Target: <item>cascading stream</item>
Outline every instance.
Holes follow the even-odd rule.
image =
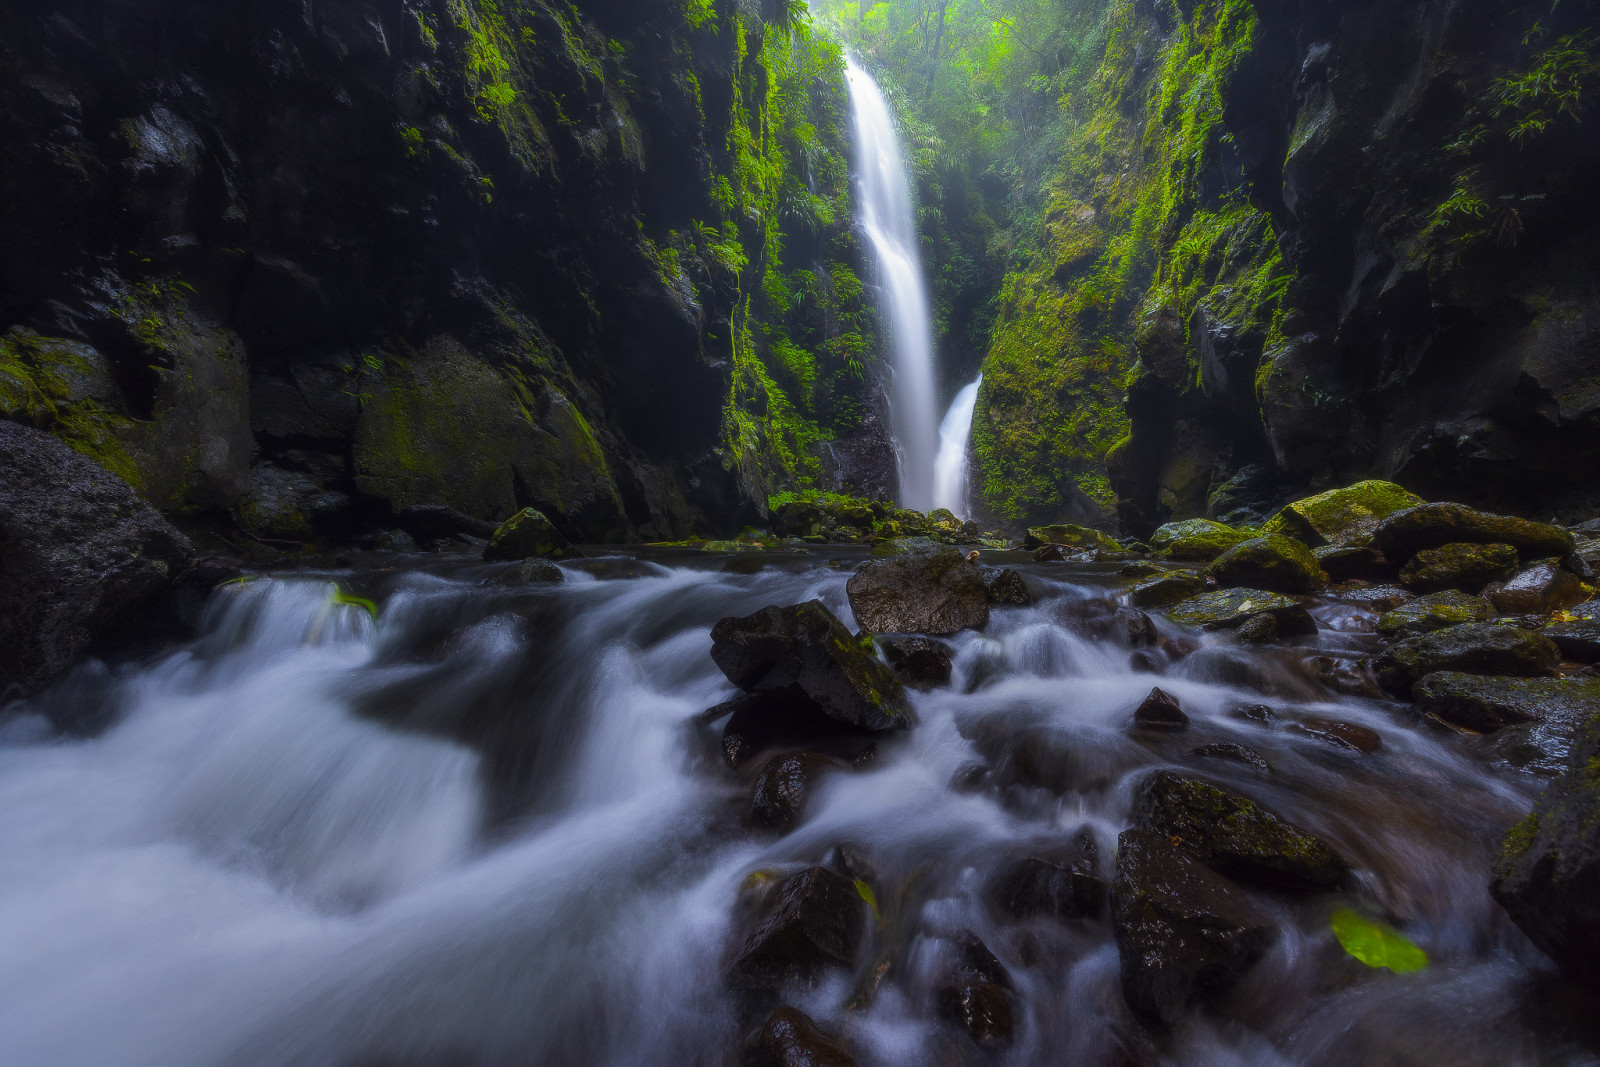
[[[928,512],[935,506],[935,467],[938,419],[932,329],[910,185],[895,125],[885,98],[872,76],[850,59],[847,74],[854,120],[861,221],[876,260],[888,323],[892,370],[890,424],[898,459],[901,506]]]
[[[940,442],[935,467],[934,508],[946,508],[962,520],[971,516],[970,473],[971,466],[970,441],[975,408],[982,379],[981,373],[976,380],[963,388],[954,399],[940,426]]]

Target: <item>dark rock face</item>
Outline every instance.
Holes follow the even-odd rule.
[[[1399,571],[1399,581],[1407,588],[1418,593],[1431,593],[1454,589],[1477,594],[1484,586],[1509,574],[1517,566],[1518,552],[1513,546],[1505,544],[1490,544],[1452,543],[1437,547],[1420,550]]]
[[[1188,716],[1183,712],[1178,699],[1156,687],[1135,710],[1133,719],[1135,726],[1146,729],[1171,732],[1185,730],[1189,724]]]
[[[736,955],[732,969],[741,981],[753,987],[770,988],[792,979],[812,980],[829,968],[855,966],[866,924],[866,905],[850,881],[822,867],[811,867],[792,876],[780,888],[771,907]]]
[[[762,754],[776,748],[814,746],[823,741],[837,738],[847,742],[847,747],[860,748],[871,734],[830,717],[823,708],[796,686],[743,694],[704,713],[704,721],[715,722],[727,715],[721,745],[723,757],[730,769],[740,770]]]
[[[916,689],[932,689],[949,684],[952,673],[951,651],[948,645],[933,638],[886,638],[880,643],[891,668],[906,685]]]
[[[168,597],[196,557],[190,544],[124,481],[44,433],[0,420],[0,694],[30,694],[50,683],[86,651],[155,636],[173,624]]]
[[[929,554],[882,559],[863,564],[847,583],[847,593],[858,622],[869,631],[949,635],[965,629],[982,629],[989,620],[990,593],[981,569],[968,562],[958,550],[946,547]]]
[[[988,891],[989,899],[1002,914],[1018,920],[1045,916],[1062,920],[1095,918],[1103,912],[1107,891],[1106,881],[1097,873],[1093,854],[1079,856],[1066,866],[1040,858],[1026,857],[1002,867],[990,883]]]
[[[1208,567],[1207,574],[1224,587],[1240,587],[1271,590],[1287,593],[1310,593],[1327,583],[1328,577],[1309,548],[1294,539],[1283,536],[1270,536],[1246,541],[1225,551]]]
[[[1470,623],[1450,627],[1401,641],[1383,652],[1376,661],[1378,680],[1390,692],[1408,693],[1413,685],[1425,675],[1438,671],[1464,671],[1472,673],[1535,676],[1549,673],[1560,661],[1560,651],[1550,639],[1511,626],[1494,623]]]
[[[1588,599],[1589,594],[1580,578],[1555,561],[1545,561],[1528,568],[1505,580],[1496,582],[1484,591],[1484,596],[1500,611],[1507,614],[1546,614],[1572,607]]]
[[[938,993],[940,1015],[961,1026],[979,1048],[987,1050],[1003,1049],[1012,1043],[1015,1023],[1007,991],[997,983],[983,982],[943,987]]]
[[[1565,658],[1579,663],[1590,664],[1600,662],[1600,622],[1592,619],[1579,619],[1574,621],[1557,623],[1545,628],[1541,633],[1556,643]]]
[[[1487,734],[1522,722],[1551,720],[1575,726],[1600,713],[1600,678],[1551,678],[1485,677],[1446,670],[1426,676],[1414,685],[1413,696],[1419,711],[1430,713],[1453,724]]]
[[[1376,542],[1391,560],[1408,560],[1420,551],[1452,544],[1510,545],[1527,557],[1563,556],[1573,551],[1576,541],[1574,535],[1558,527],[1521,518],[1487,513],[1457,503],[1430,503],[1403,510],[1392,515],[1377,528],[1374,535]]]
[[[1235,884],[1206,868],[1161,834],[1129,829],[1118,838],[1117,868],[1111,895],[1115,935],[1121,959],[1121,984],[1126,1001],[1137,1013],[1159,1023],[1175,1022],[1192,1000],[1222,995],[1261,955],[1274,939],[1272,919]]]
[[[857,1067],[857,1062],[838,1041],[823,1031],[808,1015],[792,1007],[780,1007],[770,1014],[743,1058],[743,1067]]]
[[[1135,586],[1129,593],[1130,602],[1136,607],[1156,609],[1168,608],[1203,593],[1206,587],[1205,579],[1196,574],[1174,574],[1153,579]]]
[[[990,604],[1000,606],[1024,606],[1033,603],[1033,598],[1020,574],[1014,570],[1006,568],[981,567],[980,572],[986,588]]]
[[[808,751],[775,756],[763,766],[757,778],[750,809],[750,821],[754,825],[769,829],[787,830],[798,822],[818,782],[828,773],[841,768],[841,764],[819,753]]]

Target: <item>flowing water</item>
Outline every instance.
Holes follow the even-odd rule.
[[[880,89],[870,75],[852,60],[846,66],[854,121],[861,223],[877,264],[888,323],[892,370],[890,424],[899,462],[901,506],[926,512],[934,506],[937,409],[932,332],[928,299],[922,269],[911,189],[891,112]]]
[[[935,465],[934,507],[948,509],[959,518],[966,519],[971,515],[970,490],[970,439],[977,398],[982,382],[981,376],[958,392],[940,426],[940,443]]]
[[[653,1065],[729,1063],[749,1027],[723,977],[751,922],[739,902],[753,872],[799,870],[847,844],[869,868],[880,910],[862,959],[888,962],[875,994],[845,1008],[868,966],[787,996],[848,1040],[863,1064],[1515,1064],[1596,1062],[1570,1024],[1586,1014],[1486,895],[1490,854],[1542,782],[1490,764],[1480,743],[1428,730],[1405,708],[1328,689],[1366,646],[1371,613],[1332,602],[1315,610],[1325,630],[1300,648],[1253,648],[1213,634],[1156,678],[1129,667],[1137,636],[1113,598],[1125,584],[1104,566],[1021,564],[1037,603],[997,610],[987,630],[955,636],[953,684],[913,696],[921,725],[883,745],[876,763],[829,778],[796,827],[783,834],[748,827],[750,783],[725,769],[701,712],[734,694],[709,658],[709,628],[718,617],[819,598],[852,625],[844,587],[854,556],[771,555],[578,561],[560,586],[489,586],[507,567],[433,556],[341,575],[261,578],[217,592],[204,633],[190,645],[116,672],[88,667],[30,705],[11,706],[0,734],[0,1062],[9,1065]],[[1275,945],[1219,1009],[1195,1010],[1168,1035],[1143,1033],[1124,1007],[1109,921],[1008,920],[986,903],[985,881],[1007,856],[1056,853],[1088,828],[1107,868],[1140,776],[1161,766],[1185,767],[1251,794],[1336,844],[1359,868],[1353,889],[1311,898],[1260,896],[1279,924]],[[977,934],[1009,970],[1018,1017],[1014,1044],[991,1056],[939,1018],[934,994],[954,941]],[[1392,918],[1433,960],[1415,975],[1370,970],[1343,954],[1327,930],[1330,913],[1346,905]],[[1193,717],[1188,733],[1149,738],[1129,730],[1130,713],[1158,680]],[[1319,741],[1317,718],[1362,725],[1381,735],[1382,749],[1365,755]],[[1227,739],[1261,752],[1271,772],[1191,754],[1197,746]],[[382,605],[378,617],[330,601],[333,578]],[[1235,716],[1240,704],[1276,708],[1271,724]]]

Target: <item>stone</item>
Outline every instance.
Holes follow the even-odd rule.
[[[484,585],[513,587],[517,586],[559,584],[564,581],[564,575],[560,568],[546,559],[529,558],[521,560],[495,576],[484,580]]]
[[[971,982],[942,987],[938,993],[939,1015],[962,1027],[981,1050],[998,1050],[1012,1044],[1015,1024],[1008,994],[999,984],[990,982]]]
[[[1555,623],[1542,630],[1542,634],[1554,642],[1566,659],[1576,663],[1589,664],[1600,663],[1600,620],[1581,618],[1575,620]]]
[[[1276,616],[1265,612],[1250,617],[1234,631],[1239,641],[1252,644],[1266,644],[1277,640],[1280,635]]]
[[[1287,505],[1264,526],[1263,533],[1284,533],[1312,546],[1350,543],[1371,535],[1383,520],[1398,511],[1423,504],[1423,499],[1395,484],[1379,480],[1368,480],[1347,487],[1310,496]]]
[[[1462,671],[1479,674],[1534,676],[1548,674],[1560,661],[1560,650],[1547,638],[1512,626],[1486,622],[1461,624],[1403,640],[1384,651],[1376,660],[1375,667],[1378,681],[1391,693],[1409,694],[1412,686],[1424,676],[1437,671]]]
[[[1234,718],[1263,725],[1270,725],[1276,716],[1273,709],[1266,705],[1254,704],[1236,706],[1229,711],[1229,715]]]
[[[862,565],[847,582],[847,594],[858,623],[869,631],[949,635],[965,629],[982,629],[989,619],[989,591],[980,569],[954,548],[943,548],[928,554],[871,561]]]
[[[929,538],[920,536],[891,538],[875,543],[872,547],[870,554],[874,557],[894,557],[927,555],[937,550],[937,544]]]
[[[1305,716],[1287,724],[1285,728],[1288,732],[1299,734],[1334,748],[1365,755],[1379,751],[1382,747],[1382,738],[1376,731],[1358,724],[1310,716]]]
[[[1205,759],[1219,760],[1247,766],[1260,771],[1271,771],[1268,762],[1257,752],[1249,747],[1232,742],[1217,742],[1190,750],[1188,755]],[[1268,714],[1270,719],[1270,708]]]
[[[396,523],[420,544],[429,544],[440,539],[468,539],[491,540],[497,529],[496,524],[441,505],[418,504],[400,509],[395,516]]]
[[[1418,635],[1460,624],[1486,621],[1495,615],[1494,605],[1483,598],[1452,589],[1416,598],[1384,613],[1376,623],[1377,632],[1383,635],[1405,637]]]
[[[488,561],[517,560],[528,558],[564,558],[579,554],[543,513],[533,508],[525,508],[501,524],[494,532],[483,553],[483,558]]]
[[[1107,892],[1106,882],[1096,872],[1092,857],[1080,858],[1065,866],[1041,858],[1025,857],[1006,864],[990,882],[987,892],[989,900],[998,911],[1014,920],[1025,920],[1042,917],[1064,920],[1096,918],[1103,911]]]
[[[1554,560],[1537,563],[1504,580],[1493,582],[1482,593],[1501,613],[1531,615],[1558,612],[1582,603],[1589,598],[1589,592],[1582,579]]]
[[[1554,678],[1490,677],[1443,670],[1426,676],[1415,684],[1412,694],[1418,710],[1453,724],[1485,734],[1523,722],[1551,720],[1580,724],[1600,713],[1600,678]]]
[[[1200,779],[1160,770],[1142,781],[1135,795],[1135,828],[1166,836],[1214,870],[1236,880],[1274,889],[1307,891],[1326,890],[1338,885],[1350,869],[1349,863],[1322,839],[1292,824],[1251,799]]]
[[[880,639],[879,643],[891,668],[905,685],[920,690],[928,690],[948,685],[952,675],[952,655],[948,645],[935,639],[914,637]]]
[[[1453,543],[1418,551],[1399,572],[1399,581],[1407,588],[1420,594],[1455,589],[1474,594],[1490,583],[1509,574],[1517,566],[1518,554],[1514,547],[1507,544]]]
[[[857,961],[866,923],[866,904],[851,881],[822,867],[811,867],[790,877],[782,884],[770,909],[736,954],[732,970],[746,986],[771,989],[792,980],[813,981],[830,967],[853,968]]]
[[[1573,742],[1577,727],[1566,722],[1529,722],[1506,727],[1479,738],[1479,754],[1488,765],[1499,770],[1531,775],[1547,779],[1558,776],[1565,767]]]
[[[1210,629],[1224,629],[1237,627],[1253,616],[1265,612],[1277,617],[1280,634],[1288,635],[1307,635],[1316,633],[1316,622],[1299,602],[1280,594],[1256,589],[1234,588],[1205,593],[1181,602],[1168,613],[1173,620],[1182,624]]]
[[[786,832],[798,822],[818,782],[828,773],[842,768],[843,764],[817,752],[803,751],[773,756],[760,770],[753,793],[749,817],[752,825]]]
[[[1510,544],[1526,556],[1564,556],[1574,550],[1576,540],[1573,534],[1558,527],[1525,519],[1487,513],[1456,503],[1429,503],[1395,512],[1382,522],[1374,532],[1374,540],[1391,560],[1406,561],[1421,550],[1454,543]]]
[[[1186,729],[1189,724],[1188,716],[1183,712],[1177,699],[1159,688],[1154,688],[1134,712],[1133,720],[1135,727],[1163,731],[1176,732]]]
[[[1128,593],[1130,603],[1137,607],[1159,609],[1171,607],[1183,601],[1202,594],[1207,589],[1207,583],[1201,575],[1189,573],[1178,573],[1165,575],[1137,585]]]
[[[1381,551],[1372,545],[1354,546],[1340,544],[1320,546],[1312,550],[1317,563],[1327,574],[1332,581],[1339,582],[1353,581],[1391,581],[1395,574],[1395,568]]]
[[[1241,587],[1270,590],[1287,593],[1310,593],[1327,583],[1328,577],[1309,548],[1299,542],[1285,536],[1270,536],[1245,541],[1225,551],[1210,564],[1205,573],[1223,587]]]
[[[1116,872],[1111,892],[1114,932],[1120,958],[1121,984],[1126,1002],[1137,1014],[1163,1025],[1178,1020],[1192,1000],[1218,998],[1229,990],[1271,945],[1275,930],[1272,918],[1234,883],[1207,868],[1161,833],[1128,829],[1118,839]]]
[[[1256,530],[1248,528],[1235,528],[1207,519],[1198,518],[1162,525],[1151,538],[1151,547],[1158,552],[1164,552],[1170,559],[1194,562],[1209,562],[1236,545],[1259,536]]]
[[[1109,535],[1087,527],[1071,524],[1060,524],[1044,527],[1028,528],[1024,542],[1024,547],[1033,548],[1048,545],[1056,545],[1071,548],[1074,552],[1090,549],[1104,549],[1110,551],[1121,551],[1122,545]]]
[[[979,567],[979,571],[986,588],[990,604],[1000,606],[1025,606],[1033,603],[1033,598],[1020,574],[1015,570],[1008,568]]]
[[[742,1067],[857,1067],[858,1061],[846,1051],[840,1043],[820,1028],[810,1016],[792,1007],[785,1006],[772,1010],[743,1056]]]

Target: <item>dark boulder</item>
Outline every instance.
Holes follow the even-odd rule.
[[[1377,632],[1384,635],[1406,637],[1418,635],[1460,624],[1486,621],[1495,615],[1494,606],[1483,598],[1453,590],[1449,590],[1415,598],[1386,612],[1378,619],[1376,626]]]
[[[1395,567],[1381,551],[1372,545],[1326,545],[1312,550],[1314,557],[1332,581],[1343,582],[1355,580],[1366,581],[1392,581],[1395,574]]]
[[[928,690],[948,685],[952,674],[952,660],[950,647],[943,642],[931,638],[909,637],[905,638],[883,638],[879,643],[891,668],[904,684],[918,690]]]
[[[563,572],[553,563],[547,560],[538,558],[528,558],[520,561],[484,581],[484,585],[512,587],[532,585],[561,584],[564,580]]]
[[[981,570],[954,548],[943,548],[933,553],[876,560],[863,564],[846,583],[851,608],[861,626],[870,631],[949,635],[965,629],[982,629],[988,622],[991,596]]]
[[[1450,627],[1403,640],[1382,652],[1375,665],[1379,682],[1392,693],[1405,694],[1425,675],[1438,671],[1462,671],[1479,674],[1533,676],[1548,674],[1560,661],[1560,649],[1549,639],[1512,626],[1495,623],[1470,623]]]
[[[1020,573],[1009,568],[980,567],[979,572],[986,588],[990,604],[1000,606],[1024,606],[1033,603],[1033,597]]]
[[[1234,883],[1204,866],[1162,834],[1130,829],[1119,836],[1116,872],[1111,893],[1115,937],[1121,961],[1121,983],[1125,999],[1137,1014],[1166,1025],[1179,1018],[1192,1000],[1215,998],[1225,993],[1266,950],[1274,938],[1273,920]]]
[[[1484,596],[1502,613],[1530,615],[1556,612],[1578,605],[1589,598],[1589,592],[1582,579],[1555,561],[1551,560],[1538,563],[1508,578],[1493,583],[1483,591]]]
[[[1004,865],[989,883],[987,894],[990,901],[999,912],[1017,921],[1043,917],[1062,920],[1095,918],[1103,912],[1108,886],[1096,869],[1095,856],[1081,854],[1066,865],[1035,857],[1025,857]]]
[[[1525,519],[1487,513],[1456,503],[1431,503],[1405,509],[1389,516],[1374,532],[1374,540],[1391,560],[1405,561],[1422,550],[1453,543],[1507,544],[1530,556],[1564,556],[1573,550],[1576,540],[1571,533],[1558,527]]]
[[[749,816],[752,825],[770,829],[786,831],[798,822],[818,782],[829,773],[842,768],[843,764],[820,753],[808,751],[775,755],[760,770],[754,788]]]
[[[517,560],[528,558],[564,558],[578,554],[567,540],[547,517],[536,509],[526,507],[497,527],[483,553],[483,558],[490,561]]]
[[[1399,572],[1399,580],[1406,588],[1419,593],[1432,593],[1452,589],[1475,593],[1514,570],[1518,561],[1517,549],[1507,544],[1452,543],[1419,551]]]
[[[419,505],[402,508],[395,516],[396,524],[420,544],[427,545],[435,541],[448,539],[463,540],[470,538],[486,541],[492,539],[498,527],[493,523],[441,505]]]
[[[1168,608],[1204,593],[1207,587],[1205,579],[1197,574],[1183,572],[1157,577],[1136,586],[1128,592],[1129,602],[1136,607],[1158,609]]]
[[[1576,678],[1489,677],[1450,671],[1429,674],[1414,685],[1413,696],[1419,711],[1429,713],[1452,724],[1487,734],[1523,722],[1552,720],[1577,725],[1600,713],[1600,678]]]
[[[1279,633],[1287,635],[1315,634],[1316,623],[1298,601],[1276,593],[1256,589],[1232,588],[1202,594],[1184,601],[1171,610],[1170,617],[1179,623],[1211,629],[1225,629],[1237,627],[1253,616],[1266,611],[1278,618]]]
[[[753,988],[773,988],[791,980],[812,981],[832,967],[852,968],[856,964],[866,924],[866,904],[852,882],[822,867],[811,867],[790,877],[781,885],[771,906],[735,956],[732,968],[740,983]]]
[[[1144,729],[1173,732],[1184,730],[1189,724],[1189,718],[1182,710],[1178,699],[1159,688],[1154,688],[1135,710],[1133,720],[1135,726]]]
[[[722,618],[712,629],[712,658],[732,683],[747,691],[797,688],[840,723],[875,732],[902,729],[913,724],[914,716],[901,682],[869,649],[863,646],[819,600],[788,607],[769,606],[750,616]]]
[[[985,1050],[1001,1050],[1012,1043],[1015,1029],[1014,1015],[1006,989],[994,982],[968,982],[942,987],[937,994],[940,1015],[963,1028],[976,1046]]]
[[[840,723],[796,687],[742,694],[703,713],[702,720],[711,724],[726,717],[721,744],[723,757],[729,768],[737,771],[749,765],[757,757],[776,748],[817,747],[839,756],[853,756],[868,742],[869,732]]]
[[[1271,770],[1268,762],[1257,752],[1249,747],[1232,742],[1217,742],[1190,750],[1188,755],[1200,758],[1224,761],[1250,767],[1256,770],[1266,772]]]
[[[1600,620],[1586,618],[1565,622],[1558,622],[1547,627],[1540,632],[1556,644],[1565,658],[1574,662],[1586,664],[1600,663]]]
[[[1287,593],[1310,593],[1327,583],[1328,577],[1309,548],[1294,539],[1283,536],[1268,536],[1245,541],[1225,551],[1210,564],[1206,573],[1221,586],[1272,590]]]
[[[795,1008],[785,1006],[773,1010],[744,1054],[742,1067],[857,1067],[857,1060],[834,1038],[821,1029],[809,1016]]]
[[[1236,637],[1240,642],[1250,644],[1268,644],[1276,641],[1281,637],[1277,616],[1264,612],[1250,617],[1234,631]]]
[[[1423,499],[1392,483],[1378,480],[1368,480],[1350,486],[1321,493],[1287,504],[1262,530],[1268,534],[1285,533],[1308,545],[1353,544],[1370,537],[1382,520],[1398,511],[1423,504]]]

